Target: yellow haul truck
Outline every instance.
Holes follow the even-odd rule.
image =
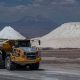
[[[6,40],[8,41],[3,41],[5,42],[1,43],[0,49],[0,53],[2,56],[2,62],[5,63],[5,68],[9,70],[13,70],[17,68],[18,67],[22,67],[26,68],[26,66],[30,66],[28,67],[32,70],[36,70],[39,69],[40,61],[41,61],[41,57],[39,52],[37,48],[35,47],[31,47],[30,40],[15,40],[17,41],[13,40]]]

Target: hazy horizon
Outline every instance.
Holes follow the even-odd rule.
[[[78,0],[0,0],[0,30],[3,29],[4,26],[8,26],[8,25],[12,27],[18,31],[22,34],[29,37],[35,37],[42,36],[48,33],[60,25],[66,22],[80,22],[80,1]]]

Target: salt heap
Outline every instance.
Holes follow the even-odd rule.
[[[41,46],[39,47],[45,47],[58,48],[80,48],[80,22],[72,22],[68,23],[65,23],[63,24],[59,27],[54,30],[48,34],[40,38],[41,42]]]
[[[17,40],[22,40],[27,39],[25,37],[15,30],[10,26],[8,26],[4,27],[4,28],[0,33],[0,39],[4,39]]]

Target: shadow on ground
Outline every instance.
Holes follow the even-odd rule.
[[[35,70],[30,70],[29,68],[23,69],[24,68],[19,68],[14,70],[15,71],[45,71],[45,69],[41,69]]]

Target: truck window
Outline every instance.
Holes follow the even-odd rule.
[[[26,41],[19,41],[16,43],[16,47],[30,47],[31,46],[30,41],[30,40]]]

